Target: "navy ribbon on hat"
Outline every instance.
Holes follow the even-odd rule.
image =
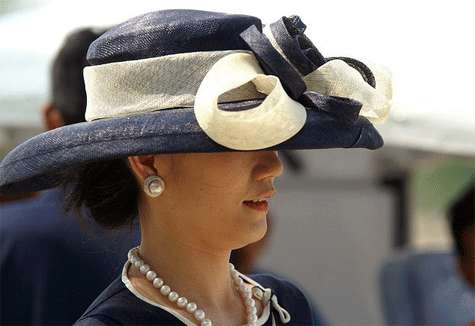
[[[288,64],[286,60],[276,51],[267,37],[259,31],[255,25],[252,25],[241,33],[240,36],[254,53],[265,73],[277,76],[291,98],[297,100],[301,94],[305,92],[306,86],[304,82],[294,68]]]
[[[308,108],[325,111],[341,121],[353,123],[358,119],[363,104],[358,101],[349,98],[325,95],[314,91],[308,90],[301,76],[309,74],[328,61],[339,59],[344,61],[359,72],[365,81],[373,87],[376,85],[374,76],[369,68],[361,62],[355,59],[346,57],[336,57],[324,58],[313,44],[303,33],[306,27],[298,16],[283,17],[269,26],[274,38],[285,55],[292,65],[276,50],[269,39],[253,24],[239,35],[254,54],[265,73],[277,76],[291,98],[299,102]]]
[[[353,58],[347,57],[331,57],[325,58],[318,50],[308,37],[304,33],[306,29],[306,25],[301,20],[299,16],[294,15],[287,17],[283,17],[269,26],[276,41],[286,56],[298,70],[301,75],[307,75],[325,63],[332,60],[338,59],[344,61],[355,69],[359,71],[365,81],[373,87],[376,87],[375,77],[369,68],[362,62]]]

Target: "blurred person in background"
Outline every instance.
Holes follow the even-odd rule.
[[[452,238],[454,242],[457,255],[458,270],[462,278],[468,286],[475,290],[475,180],[474,183],[465,194],[454,203],[448,214]]]
[[[72,214],[65,214],[63,208],[63,194],[59,187],[49,190],[17,197],[4,197],[0,207],[0,276],[1,280],[0,321],[1,325],[12,324],[72,324],[83,312],[98,294],[109,284],[119,271],[125,259],[128,248],[138,243],[138,231],[133,226],[105,236],[92,220],[81,222]],[[44,106],[42,113],[44,126],[49,130],[84,121],[86,97],[83,75],[83,69],[86,65],[86,53],[90,43],[101,34],[85,27],[70,33],[54,59],[51,72],[51,102]]]
[[[472,183],[452,205],[447,213],[448,217],[452,239],[453,239],[455,250],[455,258],[452,271],[445,280],[435,287],[433,293],[429,296],[427,304],[430,310],[428,323],[440,325],[471,325],[475,324],[475,177]]]
[[[475,324],[475,192],[475,183],[474,181],[450,207],[447,215],[454,244],[454,250],[441,252],[432,251],[412,252],[406,252],[390,258],[384,265],[381,272],[381,284],[383,309],[387,324],[392,325],[461,325],[466,326]]]

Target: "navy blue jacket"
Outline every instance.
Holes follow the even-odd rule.
[[[185,325],[177,317],[161,308],[148,303],[140,299],[127,288],[119,276],[110,285],[91,305],[82,316],[74,325],[79,326],[102,325]],[[284,324],[280,318],[279,311],[271,302],[270,305],[271,312],[268,319],[263,325],[272,326],[272,314],[277,325],[318,325],[314,320],[314,315],[310,303],[300,289],[288,281],[276,277],[269,274],[251,274],[250,277],[265,288],[270,288],[278,300],[278,304],[290,314],[290,322]]]

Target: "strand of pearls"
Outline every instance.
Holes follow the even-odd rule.
[[[163,296],[166,296],[170,302],[175,303],[178,308],[183,309],[192,314],[201,326],[212,326],[212,322],[209,318],[205,318],[206,314],[203,310],[198,307],[196,303],[190,301],[185,297],[180,295],[164,283],[163,279],[159,277],[155,271],[138,256],[138,247],[133,247],[128,254],[128,261],[139,270],[141,274],[145,275],[146,279],[152,282],[153,287],[157,288]],[[257,310],[255,301],[252,296],[252,292],[250,288],[246,286],[240,277],[238,271],[234,268],[233,264],[229,263],[230,272],[234,283],[244,301],[246,307],[248,324],[244,326],[256,326],[257,319]]]

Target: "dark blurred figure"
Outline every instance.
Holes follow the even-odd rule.
[[[231,253],[230,262],[235,266],[237,270],[244,274],[249,274],[259,272],[256,267],[259,257],[265,248],[269,241],[270,236],[272,229],[272,218],[270,213],[266,216],[267,224],[267,231],[263,238],[258,241],[236,250],[233,250]]]
[[[50,190],[32,194],[14,201],[15,196],[5,196],[0,206],[0,276],[1,280],[0,315],[0,325],[19,324],[24,325],[39,324],[44,325],[59,324],[64,325],[74,323],[89,305],[110,282],[119,274],[126,259],[128,250],[139,243],[138,227],[134,226],[107,235],[90,219],[81,220],[70,214],[65,215],[63,210],[64,194],[58,187]],[[43,109],[44,126],[49,130],[68,124],[78,123],[84,121],[86,98],[82,70],[87,65],[86,54],[90,43],[101,34],[89,29],[82,29],[69,34],[53,62],[51,74],[51,101]]]
[[[230,262],[242,273],[247,275],[250,274],[269,273],[278,278],[285,278],[271,271],[255,269],[259,258],[265,249],[269,242],[269,239],[272,232],[273,224],[271,212],[266,217],[267,221],[267,231],[264,237],[260,240],[244,247],[231,252]],[[314,321],[314,325],[322,325],[320,326],[328,325],[328,321],[326,320],[313,301],[311,296],[307,293],[304,293],[312,306]],[[304,287],[300,285],[300,289],[304,292]],[[293,279],[292,282],[296,282]]]
[[[31,193],[27,193],[9,194],[0,194],[0,205],[4,204],[5,203],[13,202],[21,200],[23,200],[35,197],[39,194],[35,192]]]
[[[474,183],[451,207],[448,214],[451,233],[455,246],[458,268],[461,276],[470,287],[475,291],[475,180]]]
[[[452,252],[408,252],[392,258],[384,264],[381,273],[381,284],[383,307],[386,322],[390,325],[453,325],[468,326],[475,322],[475,211],[474,207],[475,197],[475,180],[458,199],[453,203],[448,211],[449,224],[455,247]]]

